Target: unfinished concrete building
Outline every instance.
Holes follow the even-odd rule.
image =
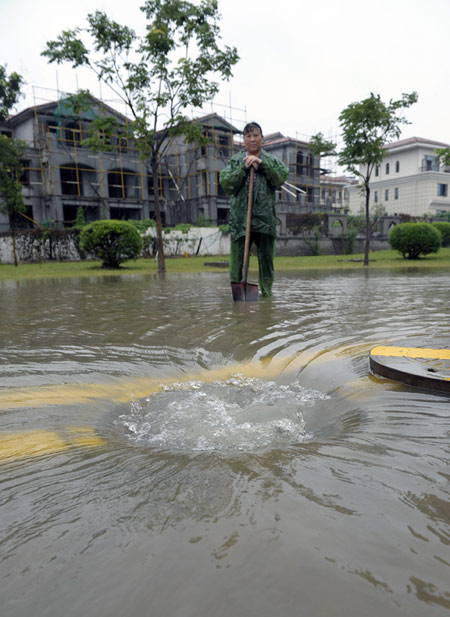
[[[140,159],[133,142],[128,136],[128,119],[98,99],[92,98],[92,106],[88,111],[75,113],[66,98],[33,106],[8,119],[1,131],[15,138],[24,140],[28,146],[24,159],[23,190],[27,211],[18,221],[22,227],[40,225],[66,227],[74,224],[77,212],[81,205],[87,222],[101,218],[138,219],[154,218],[153,179],[146,162]],[[159,191],[162,220],[165,226],[172,226],[180,222],[195,223],[225,224],[228,220],[229,200],[219,182],[219,173],[233,154],[242,148],[242,140],[238,137],[241,131],[216,112],[196,119],[209,141],[206,145],[186,144],[182,137],[173,138],[169,143],[159,167]],[[277,212],[282,223],[280,230],[286,232],[286,214],[320,209],[320,161],[308,149],[308,143],[276,133],[265,137],[265,149],[285,162],[290,171],[289,180],[278,193]],[[99,114],[113,116],[122,128],[110,139],[108,151],[95,152],[84,146],[83,140],[90,135],[89,128],[94,117]],[[9,231],[9,220],[0,213],[0,231]]]

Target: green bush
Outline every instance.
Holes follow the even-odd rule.
[[[325,217],[323,213],[315,213],[309,212],[307,213],[291,213],[286,215],[286,224],[288,232],[295,236],[301,235],[302,236],[312,232],[313,234],[318,227],[322,233],[324,231],[323,227],[325,222]]]
[[[435,222],[431,224],[435,227],[435,228],[439,230],[442,236],[442,247],[446,247],[450,246],[450,222]]]
[[[86,224],[86,220],[83,207],[79,206],[77,209],[76,217],[75,222],[73,226],[76,229],[82,229]]]
[[[148,219],[139,220],[135,220],[133,219],[128,221],[141,233],[144,233],[147,229],[156,227],[156,221],[150,218],[146,218]]]
[[[80,236],[80,247],[87,252],[94,254],[96,257],[102,260],[102,267],[112,269],[119,268],[121,263],[129,259],[134,259],[138,258],[141,252],[143,244],[142,238],[136,228],[130,222],[115,220],[99,220],[91,223],[82,229]]]
[[[427,223],[400,223],[391,229],[388,237],[388,241],[392,248],[400,252],[404,258],[411,259],[419,259],[420,255],[425,255],[431,253],[437,253],[441,245],[442,239],[441,233],[431,224]]]
[[[181,231],[184,235],[185,233],[186,235],[193,226],[191,224],[187,223],[178,223],[178,224],[172,227],[164,228],[163,230],[165,234],[169,233],[173,231]]]

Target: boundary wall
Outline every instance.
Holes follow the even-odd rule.
[[[78,231],[62,230],[30,230],[17,232],[15,237],[17,254],[20,262],[37,263],[45,261],[76,261],[88,258],[78,246]],[[179,230],[163,231],[163,238],[166,256],[228,256],[230,251],[230,235],[224,233],[218,228],[191,228],[186,234]],[[306,235],[302,236],[280,235],[276,242],[276,256],[306,256],[314,254],[330,255],[334,254],[338,255],[345,254],[345,236],[322,236],[318,238]],[[0,264],[14,264],[12,237],[10,233],[0,233]],[[156,255],[156,231],[152,227],[144,235],[144,245],[142,256],[150,258]],[[371,249],[375,251],[391,248],[385,237],[373,237]],[[354,253],[363,253],[365,240],[363,236],[357,236],[354,243]]]

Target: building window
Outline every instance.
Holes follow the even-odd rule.
[[[220,178],[220,172],[216,172],[216,177],[217,195],[220,197],[226,197],[226,194],[220,182],[219,176]]]
[[[400,161],[397,160],[396,163],[395,169],[396,173],[399,173],[400,169]]]
[[[308,173],[310,177],[314,177],[314,156],[312,153],[308,153]]]
[[[228,208],[217,208],[217,225],[221,225],[229,223],[228,222],[229,216],[229,212]]]
[[[116,169],[108,172],[107,176],[108,184],[108,193],[110,198],[121,199],[139,199],[141,190],[138,174],[128,169]]]
[[[388,163],[386,163],[385,171],[386,175],[389,175],[390,171],[390,164]]]
[[[68,166],[60,167],[60,171],[61,191],[63,195],[73,195],[78,196],[82,195],[79,170],[77,166],[69,165]]]
[[[208,172],[206,171],[202,171],[201,173],[200,171],[201,179],[202,193],[204,196],[208,195]]]
[[[385,192],[385,201],[388,201],[389,199],[389,189],[386,189]]]
[[[439,163],[437,159],[432,155],[425,155],[423,161],[422,159],[422,164],[421,171],[439,171]]]
[[[375,191],[374,194],[374,202],[377,203],[378,203],[378,191]]]
[[[447,197],[448,191],[448,185],[446,184],[440,184],[439,182],[438,187],[438,193],[437,191],[438,196],[445,197]]]
[[[27,186],[31,185],[30,184],[30,161],[28,160],[22,160],[21,163],[22,168],[20,178],[19,176],[19,181],[22,185]]]
[[[378,164],[375,168],[375,176],[378,177],[379,175],[379,168]]]
[[[74,122],[72,122],[65,127],[64,135],[65,137],[65,142],[68,146],[73,147],[77,145],[78,147],[81,143],[81,130],[78,124]]]
[[[296,157],[296,174],[299,175],[304,175],[305,171],[304,164],[304,159],[302,151],[298,151]]]
[[[296,191],[297,195],[296,200],[302,204],[305,204],[306,200],[306,189],[307,189],[306,185],[301,185],[296,188],[301,189],[298,191]],[[328,204],[328,199],[327,202]]]
[[[218,152],[219,156],[222,156],[228,158],[230,155],[230,143],[228,135],[220,134],[218,136]]]
[[[126,197],[126,186],[123,181],[123,175],[119,171],[115,172],[108,172],[108,193],[110,198],[115,198],[122,199]]]
[[[397,200],[398,200],[399,196],[399,189],[396,187],[394,190],[394,199]]]

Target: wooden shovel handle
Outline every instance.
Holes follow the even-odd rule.
[[[244,254],[242,272],[242,282],[246,284],[248,275],[250,240],[252,208],[253,194],[254,176],[255,170],[253,166],[251,166],[250,169],[247,210],[246,229],[244,250]]]

